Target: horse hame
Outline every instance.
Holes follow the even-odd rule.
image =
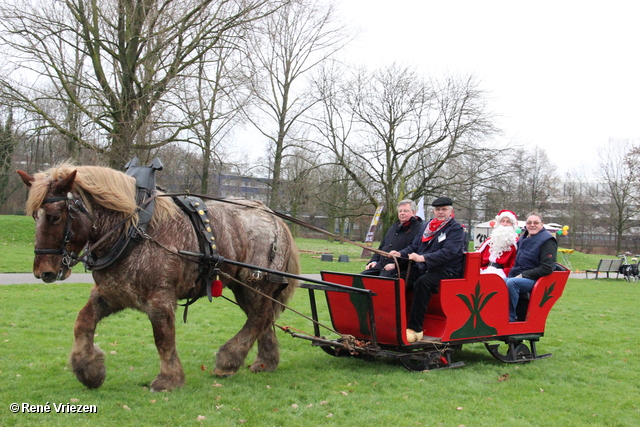
[[[153,214],[142,239],[133,246],[129,253],[104,268],[92,270],[94,284],[87,303],[78,314],[74,329],[75,338],[70,360],[74,372],[79,381],[89,388],[99,388],[106,376],[103,353],[94,343],[94,333],[99,320],[127,308],[137,309],[147,314],[151,322],[155,341],[160,358],[160,372],[151,384],[152,391],[169,390],[184,384],[184,373],[176,350],[175,333],[175,312],[178,300],[202,297],[207,291],[198,282],[201,265],[195,257],[181,255],[179,251],[200,253],[198,237],[189,218],[170,198],[158,193]],[[135,178],[118,171],[104,167],[63,164],[32,176],[22,171],[17,171],[29,189],[27,211],[36,221],[34,276],[48,283],[67,278],[71,272],[72,260],[87,246],[98,260],[108,255],[125,229],[136,226],[138,219]],[[247,321],[239,332],[222,346],[217,353],[214,373],[219,376],[233,375],[239,369],[256,340],[259,350],[249,370],[254,372],[275,370],[279,362],[278,342],[272,326],[283,307],[271,298],[284,303],[292,297],[298,280],[275,277],[223,262],[220,268],[220,277],[224,285],[233,292],[237,302],[247,316]],[[264,268],[295,274],[299,273],[298,251],[285,223],[271,214],[261,202],[236,200],[234,205],[213,200],[206,203],[211,227],[220,257]]]

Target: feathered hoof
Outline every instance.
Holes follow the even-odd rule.
[[[104,364],[104,353],[96,346],[94,346],[94,352],[88,356],[81,353],[72,353],[70,359],[70,363],[73,371],[77,379],[84,385],[89,388],[94,389],[99,388],[103,383],[106,377],[106,368]]]
[[[261,372],[272,372],[277,370],[277,363],[275,366],[267,364],[261,361],[256,361],[251,365],[249,366],[249,370],[252,372],[256,373]]]
[[[159,374],[154,380],[151,384],[151,391],[154,392],[169,391],[180,387],[184,385],[185,381],[184,374],[180,375],[173,375]]]

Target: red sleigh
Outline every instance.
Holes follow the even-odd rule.
[[[464,278],[441,281],[440,292],[431,298],[424,321],[423,339],[411,344],[406,341],[407,318],[412,295],[406,291],[404,280],[322,271],[323,281],[332,283],[337,286],[302,284],[309,289],[314,321],[319,322],[314,291],[324,290],[333,329],[341,335],[339,339],[325,339],[316,325],[314,337],[309,338],[328,353],[337,356],[376,356],[398,358],[409,370],[420,370],[462,366],[461,362],[453,363],[450,356],[465,343],[483,342],[492,355],[503,362],[520,363],[551,356],[550,354],[537,354],[536,343],[543,335],[548,314],[555,303],[561,296],[570,273],[558,263],[559,270],[537,281],[528,299],[522,299],[518,309],[520,321],[509,322],[509,301],[507,288],[503,279],[494,274],[480,274],[480,253],[468,253],[466,256]],[[509,347],[503,354],[500,350],[501,341]],[[523,341],[529,341],[528,347]]]

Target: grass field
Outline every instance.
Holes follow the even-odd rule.
[[[211,374],[216,350],[242,327],[245,317],[236,306],[222,299],[202,300],[190,308],[188,323],[177,323],[177,346],[187,377],[185,387],[166,393],[151,393],[148,387],[160,368],[149,321],[143,313],[125,310],[100,322],[95,340],[106,353],[107,379],[100,389],[88,390],[77,381],[66,364],[71,349],[75,317],[88,298],[90,285],[61,283],[0,286],[0,426],[44,425],[131,426],[230,426],[385,425],[408,426],[629,426],[640,425],[640,371],[638,313],[640,285],[612,279],[592,280],[570,279],[563,295],[549,315],[546,331],[537,348],[540,353],[553,353],[553,357],[521,365],[504,364],[491,357],[482,344],[465,345],[453,358],[467,365],[459,369],[418,372],[407,372],[397,360],[379,358],[372,360],[331,357],[309,343],[278,331],[281,347],[281,365],[276,373],[251,374],[246,368],[229,378],[218,379]],[[340,263],[319,262],[318,253],[348,254],[355,260],[362,249],[340,244],[300,239],[304,266],[311,273],[363,266],[360,262]],[[25,271],[30,271],[33,254],[32,236],[20,227],[34,227],[31,218],[8,217],[15,222],[6,227],[6,217],[0,217],[0,258],[16,253],[18,248],[25,248]],[[288,309],[277,323],[312,333],[312,323]],[[56,413],[53,404],[94,405],[98,413],[84,414]],[[11,413],[10,403],[52,406],[51,413]],[[310,316],[307,292],[299,289],[290,307]],[[321,308],[321,321],[330,324],[325,308]],[[255,353],[253,349],[245,365],[250,364]]]
[[[237,307],[219,298],[210,303],[203,299],[191,308],[188,324],[177,324],[178,350],[187,375],[185,387],[168,393],[149,393],[148,386],[158,372],[158,360],[149,323],[143,314],[130,310],[105,319],[98,327],[96,341],[106,353],[107,379],[101,389],[89,390],[76,381],[66,364],[72,343],[74,318],[87,299],[89,284],[16,285],[0,286],[0,403],[0,424],[4,426],[23,425],[133,425],[137,426],[180,425],[226,425],[281,426],[334,425],[365,426],[373,425],[518,426],[632,426],[640,422],[640,365],[638,346],[640,331],[637,327],[638,287],[619,280],[571,280],[549,317],[545,336],[540,340],[538,351],[553,353],[553,357],[522,365],[506,365],[492,358],[480,343],[469,345],[454,354],[454,360],[466,362],[463,368],[420,373],[407,371],[394,359],[365,360],[332,357],[306,342],[278,332],[281,343],[281,365],[276,373],[251,374],[246,368],[234,376],[222,379],[212,376],[215,350],[241,328],[244,318]],[[38,405],[53,404],[96,405],[97,414],[10,413],[10,402]],[[287,310],[278,323],[312,333],[311,322]],[[309,315],[307,292],[298,292],[291,307]]]

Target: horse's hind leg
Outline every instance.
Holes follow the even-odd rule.
[[[249,291],[244,295],[236,294],[237,301],[248,317],[242,329],[219,349],[216,358],[216,366],[214,372],[216,376],[227,376],[235,374],[246,358],[249,351],[257,339],[259,340],[259,353],[256,361],[251,368],[254,372],[266,370],[274,370],[277,366],[278,361],[277,350],[277,344],[274,333],[271,329],[275,315],[272,301]],[[269,353],[275,349],[276,353],[275,359]],[[254,366],[262,366],[256,370]]]
[[[175,307],[169,302],[161,298],[157,298],[158,303],[153,306],[147,313],[152,324],[154,339],[160,359],[160,372],[151,384],[151,391],[157,391],[170,390],[184,385],[185,379],[184,372],[179,358],[177,353],[175,335]]]
[[[250,367],[251,372],[275,371],[279,364],[279,349],[278,342],[273,323],[277,318],[284,308],[278,303],[272,300],[271,304],[273,315],[271,322],[271,326],[266,329],[263,334],[259,336],[257,340],[258,348],[258,352],[254,361]],[[280,288],[282,284],[275,284],[275,288]]]
[[[250,368],[251,372],[274,371],[277,369],[279,362],[279,351],[277,338],[273,327],[269,327],[258,339],[258,352],[256,357]]]
[[[71,366],[74,373],[78,380],[88,388],[97,388],[101,386],[106,376],[106,370],[104,364],[104,353],[94,343],[94,335],[97,323],[103,318],[115,312],[120,311],[120,308],[115,309],[109,306],[101,296],[93,289],[89,300],[79,313],[74,326],[74,343],[70,359]]]

